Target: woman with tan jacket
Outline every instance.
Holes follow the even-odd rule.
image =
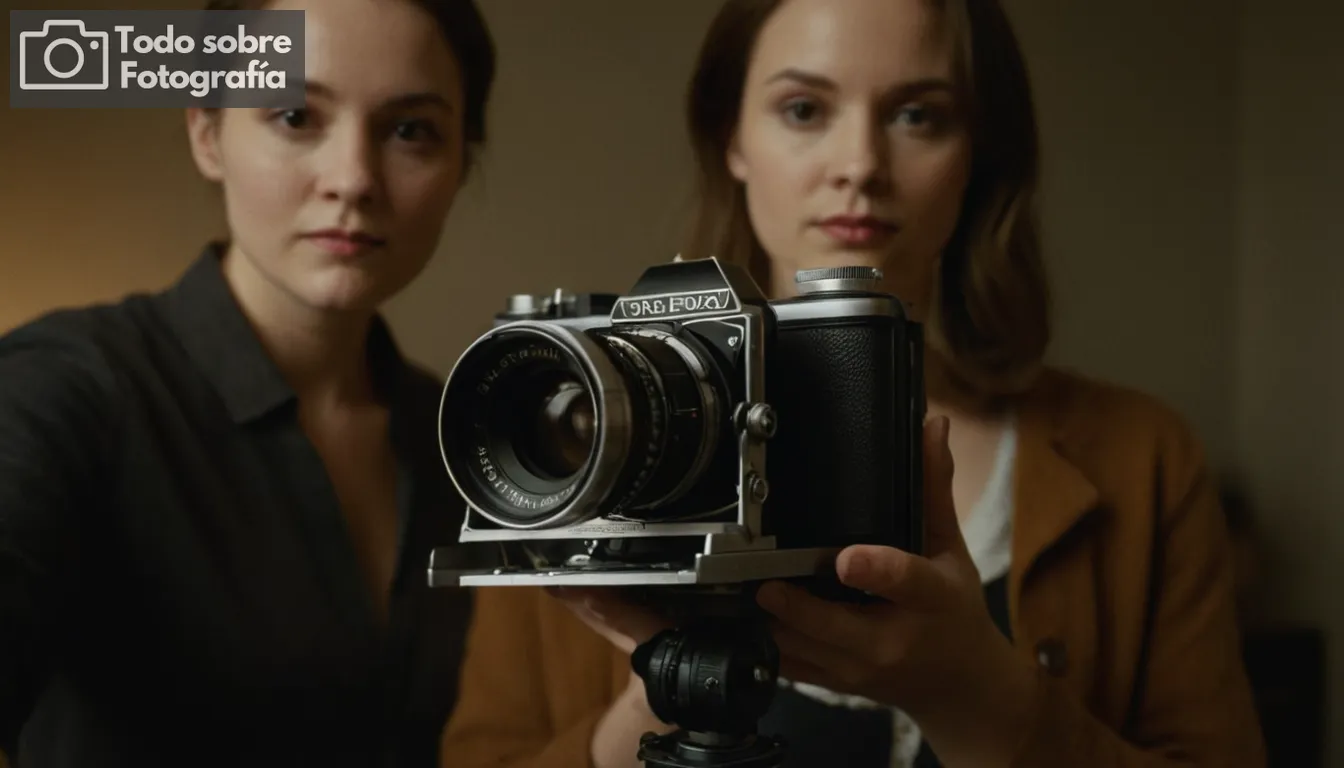
[[[1260,766],[1265,760],[1258,722],[1241,663],[1228,539],[1214,484],[1197,441],[1177,414],[1145,395],[1042,366],[1051,326],[1034,207],[1039,152],[1029,84],[1013,31],[997,2],[982,0],[727,0],[707,36],[689,92],[689,122],[701,176],[701,215],[693,254],[739,259],[775,298],[790,296],[795,269],[841,265],[881,267],[887,284],[927,326],[929,419],[925,437],[928,548],[924,557],[879,547],[851,546],[836,561],[841,581],[887,599],[877,607],[833,604],[781,584],[765,584],[757,599],[774,617],[784,685],[760,729],[788,739],[788,766]],[[518,587],[479,590],[459,704],[443,740],[445,766],[634,767],[641,733],[671,729],[653,716],[628,654],[661,623],[600,591],[560,594]]]

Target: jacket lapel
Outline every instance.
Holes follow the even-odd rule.
[[[1098,489],[1067,456],[1067,423],[1062,415],[1074,411],[1065,401],[1069,394],[1055,375],[1047,373],[1036,390],[1024,399],[1018,413],[1019,441],[1014,499],[1015,510],[1009,588],[1009,607],[1013,625],[1017,626],[1022,589],[1038,560],[1096,507],[1099,497]]]

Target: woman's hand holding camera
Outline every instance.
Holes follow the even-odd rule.
[[[992,623],[985,604],[979,575],[963,540],[952,499],[953,460],[947,443],[948,421],[942,416],[927,423],[924,434],[926,509],[926,557],[887,547],[854,545],[840,552],[836,568],[842,583],[885,599],[880,603],[857,605],[828,602],[784,583],[770,583],[759,589],[758,602],[777,619],[775,637],[781,652],[781,674],[788,679],[820,685],[838,692],[855,694],[899,708],[913,716],[944,765],[1005,765],[1028,727],[1037,691],[1035,672]]]
[[[885,599],[881,602],[861,605],[829,602],[781,582],[766,583],[758,592],[758,603],[776,618],[774,635],[781,653],[781,674],[790,680],[815,684],[901,708],[914,718],[945,766],[1007,764],[1013,749],[1027,730],[1037,694],[1035,672],[993,624],[986,609],[979,574],[963,541],[952,498],[953,461],[947,441],[948,419],[939,416],[925,427],[926,555],[920,556],[889,547],[860,545],[844,549],[837,559],[837,573],[844,584]],[[564,588],[550,590],[582,620],[626,654],[668,626],[664,620],[607,590]],[[596,766],[634,765],[630,747],[645,730],[671,731],[649,711],[642,680],[632,672],[626,693],[605,715],[593,740]]]

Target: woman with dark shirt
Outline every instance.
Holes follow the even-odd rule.
[[[208,244],[177,283],[161,293],[132,295],[117,303],[53,311],[0,337],[0,749],[19,765],[91,768],[116,765],[436,765],[439,734],[454,704],[469,597],[454,589],[428,589],[422,576],[431,548],[455,542],[460,504],[442,469],[435,434],[438,381],[401,356],[378,308],[410,283],[430,260],[475,150],[485,139],[485,112],[495,69],[492,39],[472,0],[323,0],[319,2],[211,3],[210,10],[300,9],[306,11],[306,106],[300,109],[188,110],[190,147],[201,174],[221,187],[229,228],[227,241]]]

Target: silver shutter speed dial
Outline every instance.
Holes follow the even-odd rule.
[[[509,297],[505,314],[512,316],[526,316],[534,313],[537,309],[537,304],[536,299],[533,295],[527,294],[516,294]]]
[[[798,293],[804,295],[831,292],[846,292],[850,291],[867,292],[876,291],[884,275],[879,268],[851,266],[840,267],[800,270],[795,274],[795,281]]]

